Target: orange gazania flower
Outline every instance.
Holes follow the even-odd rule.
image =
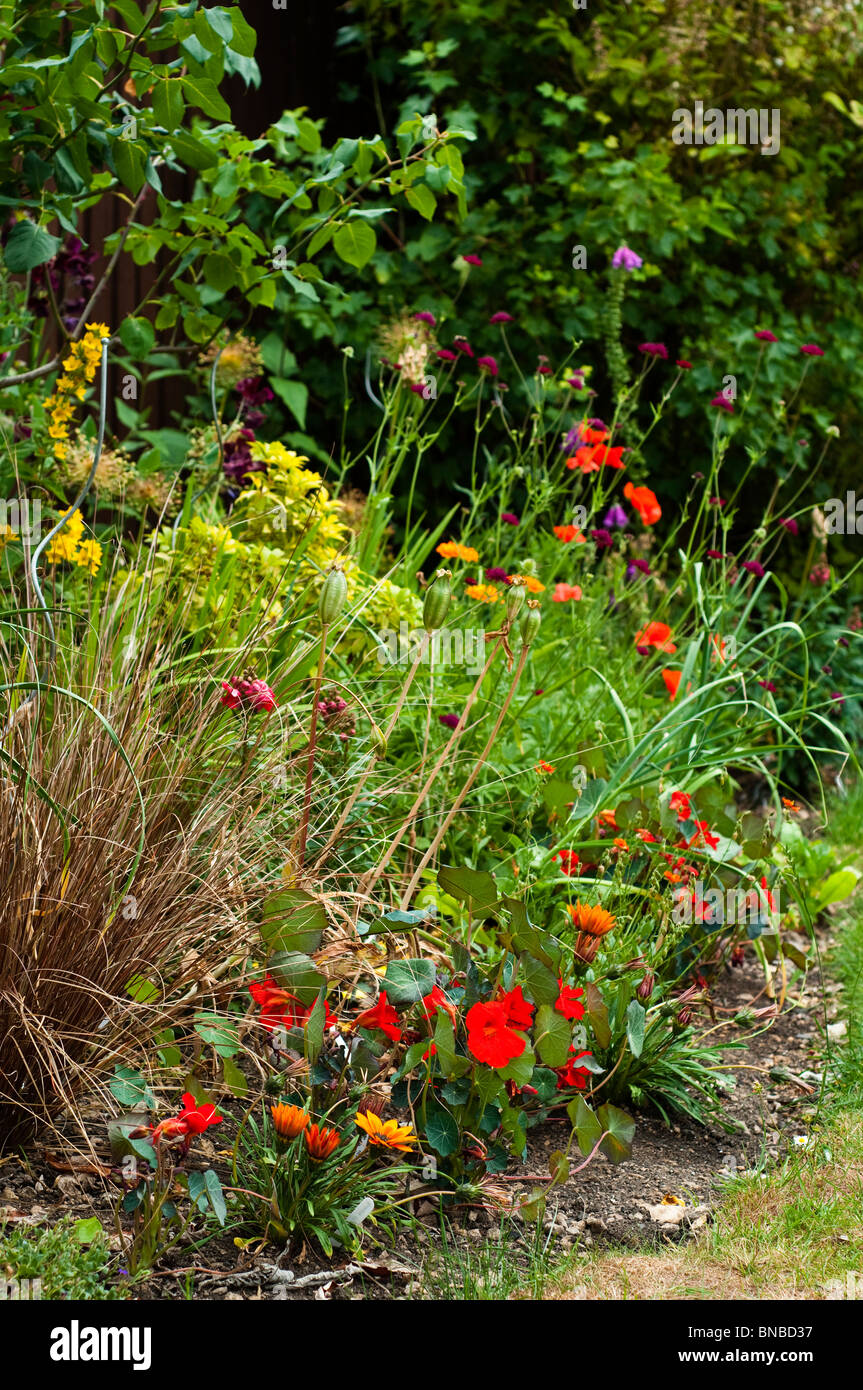
[[[395,1119],[384,1121],[372,1111],[360,1112],[355,1115],[355,1123],[367,1133],[370,1144],[409,1153],[418,1142],[418,1138],[410,1125],[401,1126]]]
[[[662,512],[655,494],[651,489],[645,486],[634,486],[630,481],[624,488],[624,495],[638,513],[643,524],[647,526],[653,525],[661,518]]]
[[[276,1131],[280,1138],[291,1140],[297,1137],[310,1122],[310,1113],[297,1106],[281,1103],[270,1107],[273,1124]]]
[[[313,1161],[321,1161],[329,1157],[336,1149],[340,1141],[340,1135],[337,1130],[313,1124],[303,1130],[303,1135],[309,1156]]]
[[[437,551],[443,558],[460,559],[467,562],[475,563],[479,561],[479,553],[472,547],[454,542],[444,542],[436,547]]]
[[[615,919],[608,911],[600,906],[578,902],[574,904],[567,904],[567,909],[577,930],[590,936],[601,937],[613,930],[615,925]]]
[[[553,532],[557,539],[565,543],[569,543],[575,541],[577,543],[586,543],[586,538],[580,530],[574,524],[565,524],[553,527]]]
[[[677,650],[676,646],[670,641],[671,629],[667,624],[657,621],[651,621],[634,637],[636,647],[647,646],[653,646],[664,652],[672,653]]]

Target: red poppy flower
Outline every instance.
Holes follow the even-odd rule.
[[[674,701],[678,693],[682,672],[678,670],[664,669],[662,672],[662,676],[669,694],[670,701]]]
[[[509,1027],[506,1008],[501,1002],[485,1003],[480,1002],[473,1005],[466,1017],[469,1051],[480,1061],[492,1067],[503,1067],[524,1052],[527,1040]]]
[[[670,640],[671,628],[663,622],[651,621],[635,637],[635,646],[653,646],[664,652],[673,653],[678,649]]]
[[[514,1027],[520,1029],[526,1029],[531,1026],[535,1005],[524,999],[521,986],[517,986],[510,991],[499,996],[497,1002],[503,1005],[506,1012],[507,1022]]]
[[[376,1004],[370,1009],[360,1014],[354,1022],[354,1026],[382,1032],[393,1041],[399,1041],[402,1036],[402,1031],[399,1026],[399,1017],[394,1007],[387,1002],[386,992],[382,991]]]
[[[570,585],[559,581],[555,586],[552,596],[552,601],[557,603],[573,601],[579,601],[582,597],[582,590],[580,586],[576,585]]]
[[[651,489],[645,486],[634,486],[630,481],[624,488],[624,495],[638,513],[643,524],[647,526],[653,525],[661,518],[662,512],[655,494]]]
[[[584,991],[580,988],[572,988],[564,984],[562,977],[559,977],[560,994],[554,1008],[568,1020],[579,1021],[584,1015],[585,1007],[582,1002]]]
[[[557,539],[565,543],[569,543],[574,541],[578,543],[586,543],[586,539],[582,532],[575,525],[569,524],[564,524],[553,527],[553,532]]]

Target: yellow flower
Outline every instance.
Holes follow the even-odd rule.
[[[9,542],[19,539],[18,536],[10,526],[6,525],[0,529],[0,554]]]
[[[75,559],[78,566],[87,569],[91,575],[95,575],[101,566],[102,556],[102,548],[99,542],[93,539],[89,539],[81,542]]]
[[[53,452],[56,459],[63,460],[66,458],[68,451],[68,445],[63,442],[55,442]]]
[[[63,439],[67,437],[68,431],[68,426],[65,422],[55,423],[50,424],[48,432],[51,439]]]
[[[46,552],[46,558],[51,564],[60,561],[75,561],[78,543],[71,535],[61,533],[52,540]]]
[[[475,584],[467,586],[466,591],[467,596],[477,600],[491,604],[496,603],[499,597],[498,589],[493,584]]]
[[[541,583],[538,579],[530,575],[523,575],[522,580],[529,591],[534,594],[544,592],[546,586]]]
[[[356,1124],[367,1133],[370,1144],[409,1153],[413,1151],[411,1146],[418,1143],[418,1137],[409,1125],[402,1126],[394,1119],[384,1121],[371,1111],[359,1111],[355,1118]]]
[[[100,337],[111,337],[111,332],[110,327],[102,323],[92,323],[85,325],[87,332],[96,334]]]

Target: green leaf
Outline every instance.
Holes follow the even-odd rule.
[[[456,1060],[454,1027],[451,1019],[447,1013],[439,1009],[436,1018],[434,1036],[437,1061],[444,1075],[448,1076],[452,1074]]]
[[[222,1061],[223,1079],[232,1095],[242,1098],[248,1091],[248,1083],[244,1075],[237,1065],[233,1062],[229,1056],[225,1056]]]
[[[185,76],[180,79],[189,102],[217,121],[230,121],[231,117],[230,107],[221,96],[215,83],[212,79],[196,75],[194,76]]]
[[[169,133],[173,133],[182,123],[185,107],[181,78],[166,78],[157,82],[153,94],[153,110],[157,123],[166,128]]]
[[[426,1111],[425,1136],[430,1146],[442,1157],[449,1157],[458,1150],[460,1141],[459,1128],[453,1116],[441,1106],[433,1102],[429,1102]]]
[[[626,1012],[626,1034],[630,1049],[634,1058],[640,1058],[644,1044],[646,1012],[638,1000],[631,1000]]]
[[[316,1063],[322,1050],[324,1037],[326,1012],[325,993],[323,987],[304,1025],[305,1039],[305,1053],[311,1065]]]
[[[307,954],[293,951],[278,951],[268,960],[268,969],[279,985],[295,995],[305,1007],[309,1007],[316,999],[322,986],[327,982]]]
[[[611,1031],[608,1018],[608,1010],[597,985],[592,982],[586,982],[585,991],[587,1004],[586,1015],[595,1037],[598,1048],[605,1049],[611,1044]]]
[[[223,1059],[233,1057],[239,1051],[239,1044],[236,1024],[211,1012],[200,1012],[195,1016],[194,1028],[203,1041],[213,1046],[217,1054]]]
[[[530,1047],[526,1047],[523,1053],[519,1056],[510,1060],[505,1067],[497,1069],[500,1076],[506,1081],[512,1081],[520,1088],[528,1084],[531,1080],[536,1062],[535,1055]]]
[[[144,360],[153,349],[155,342],[155,332],[152,324],[147,318],[130,316],[125,319],[119,329],[119,336],[127,352],[133,357],[139,360]]]
[[[155,1109],[156,1103],[155,1097],[140,1072],[133,1068],[117,1066],[108,1088],[121,1106],[131,1108],[144,1104],[148,1109]]]
[[[523,976],[525,988],[531,999],[538,1004],[555,1004],[560,994],[558,978],[549,968],[526,952],[520,958],[520,972]]]
[[[220,1181],[214,1170],[208,1168],[204,1174],[204,1182],[207,1195],[213,1211],[220,1225],[224,1225],[227,1212],[227,1208]]]
[[[204,258],[203,265],[204,278],[207,285],[221,292],[227,291],[237,283],[237,270],[232,260],[226,255],[215,253],[210,253]]]
[[[596,1111],[596,1118],[603,1130],[609,1131],[600,1148],[613,1164],[617,1164],[630,1157],[636,1128],[635,1123],[628,1114],[611,1104],[604,1104]]]
[[[89,1245],[103,1234],[102,1224],[98,1217],[94,1216],[89,1218],[83,1218],[76,1221],[73,1229],[75,1242],[81,1245]]]
[[[817,904],[822,908],[845,899],[853,892],[860,877],[859,871],[849,866],[830,874],[826,880],[817,886],[814,896]]]
[[[410,206],[420,213],[422,217],[429,221],[433,219],[437,206],[435,197],[430,188],[424,184],[415,184],[406,190],[405,197]]]
[[[418,1001],[431,992],[435,983],[435,969],[432,961],[421,959],[410,959],[389,962],[385,974],[386,992],[389,1003],[396,1007],[405,1007]]]
[[[171,137],[171,145],[177,157],[181,163],[200,172],[219,164],[219,157],[215,150],[207,143],[190,135],[186,131],[176,130]]]
[[[277,396],[281,399],[291,412],[301,429],[305,429],[306,413],[309,393],[308,388],[304,382],[297,380],[287,380],[279,378],[271,378],[271,386]]]
[[[572,1124],[581,1153],[586,1157],[591,1153],[603,1133],[603,1129],[596,1115],[591,1109],[583,1097],[579,1096],[567,1106],[567,1114]]]
[[[52,259],[59,249],[60,240],[25,218],[15,223],[10,232],[5,246],[4,257],[5,264],[10,273],[24,273]]]
[[[114,140],[112,153],[114,168],[122,184],[136,196],[145,182],[145,170],[146,158],[143,150],[135,141],[121,137]]]
[[[437,881],[440,888],[458,901],[466,903],[472,916],[482,919],[495,915],[499,899],[497,886],[491,874],[464,867],[443,866],[438,872]]]
[[[537,1051],[542,1061],[549,1067],[562,1067],[567,1064],[572,1037],[572,1027],[568,1020],[550,1004],[543,1004],[537,1011],[534,1029],[534,1038]]]
[[[294,888],[279,891],[265,900],[262,910],[261,935],[268,948],[288,952],[298,952],[309,955],[320,949],[323,933],[327,926],[327,917],[324,905],[306,891]]]
[[[360,270],[370,260],[376,249],[377,242],[375,232],[367,222],[356,220],[347,223],[338,228],[333,238],[333,246],[339,258]]]

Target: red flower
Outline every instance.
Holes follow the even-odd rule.
[[[436,1014],[439,1009],[447,1013],[455,1026],[457,1019],[457,1011],[455,1005],[439,986],[435,985],[428,995],[423,997],[424,1011],[429,1018]]]
[[[263,680],[243,678],[232,683],[221,682],[224,692],[219,702],[225,707],[235,709],[241,706],[247,707],[253,712],[262,711],[269,712],[277,707],[274,692]]]
[[[577,1052],[574,1046],[570,1048],[571,1057],[565,1068],[555,1068],[558,1077],[557,1089],[573,1088],[579,1090],[583,1090],[587,1088],[591,1072],[586,1068],[576,1066],[579,1060],[593,1055],[588,1051]]]
[[[463,255],[463,259],[469,264],[473,266],[480,267],[483,263],[480,257],[473,253]]]
[[[580,861],[577,853],[569,849],[563,849],[554,854],[553,859],[560,861],[560,867],[562,872],[569,876],[578,875],[580,871],[579,867]]]
[[[506,1008],[501,1002],[485,1003],[480,1002],[473,1005],[466,1017],[469,1051],[480,1061],[492,1067],[503,1067],[525,1051],[526,1039],[509,1027]]]
[[[499,996],[496,1002],[502,1004],[506,1012],[507,1022],[516,1028],[525,1029],[531,1027],[535,1005],[524,999],[521,986],[517,986],[510,991]]]
[[[185,1123],[190,1133],[199,1134],[204,1132],[208,1127],[222,1122],[222,1116],[216,1116],[215,1107],[212,1103],[205,1103],[199,1106],[192,1094],[187,1092],[183,1096],[183,1109],[177,1119]]]
[[[662,672],[662,677],[668,691],[670,700],[674,701],[678,693],[682,672],[678,670],[664,669]]]
[[[698,847],[707,846],[713,850],[719,845],[719,837],[710,831],[706,821],[695,821],[697,828],[695,833],[686,843],[686,847],[690,848],[697,843]]]
[[[553,527],[553,532],[557,539],[565,543],[569,543],[574,541],[578,543],[586,543],[586,539],[582,532],[575,525],[569,524],[561,524]]]
[[[402,1036],[402,1031],[399,1026],[399,1018],[395,1008],[388,1003],[386,992],[382,991],[378,1000],[374,1007],[363,1012],[354,1022],[354,1027],[363,1027],[370,1030],[380,1030],[393,1041],[399,1041]]]
[[[552,601],[557,603],[581,600],[582,595],[582,590],[580,586],[576,585],[571,585],[561,582],[557,582],[552,597]]]
[[[260,1022],[268,1031],[272,1031],[277,1025],[294,1026],[296,1015],[295,1007],[299,1002],[294,995],[279,987],[274,979],[268,973],[263,982],[254,982],[249,985],[249,992],[261,1009]]]
[[[647,647],[652,646],[664,652],[673,653],[678,649],[670,640],[671,628],[663,622],[651,621],[635,637],[635,645],[639,647],[643,646]]]
[[[650,831],[644,828],[635,830],[635,835],[644,843],[658,843],[657,837]]]
[[[585,992],[580,988],[574,988],[564,985],[562,977],[559,977],[560,994],[554,1008],[568,1020],[579,1021],[583,1016],[586,1009],[581,1001]]]
[[[691,812],[691,800],[688,794],[678,790],[671,793],[669,804],[670,809],[677,813],[679,819],[684,820],[689,819]]]
[[[624,488],[624,495],[638,513],[643,524],[647,526],[653,525],[661,518],[662,512],[655,494],[651,489],[645,486],[634,486],[630,481]]]

